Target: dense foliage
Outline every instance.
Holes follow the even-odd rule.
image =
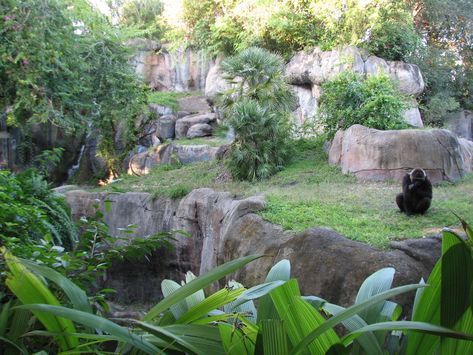
[[[0,3],[0,111],[8,113],[7,121],[9,126],[18,126],[27,133],[31,126],[38,123],[48,123],[65,129],[70,133],[78,134],[90,125],[99,132],[99,151],[109,164],[110,168],[116,169],[118,165],[118,156],[134,141],[134,119],[141,111],[147,96],[128,63],[129,54],[123,43],[124,39],[118,30],[112,27],[105,18],[93,9],[86,0],[73,1],[43,0],[7,0]]]
[[[338,354],[421,354],[433,352],[467,354],[473,352],[473,335],[471,331],[471,301],[470,292],[473,282],[473,273],[464,271],[473,268],[473,230],[462,220],[468,239],[464,240],[453,232],[444,231],[442,242],[442,256],[435,266],[426,284],[422,280],[417,284],[392,287],[395,272],[394,268],[384,268],[369,276],[360,287],[354,305],[346,308],[330,303],[316,296],[302,296],[297,280],[291,277],[291,266],[289,260],[280,260],[269,272],[264,282],[249,289],[235,281],[229,281],[225,287],[209,295],[204,292],[205,288],[261,256],[249,256],[228,262],[197,278],[189,271],[181,284],[165,279],[160,286],[165,298],[149,310],[141,320],[110,320],[94,313],[85,293],[71,281],[50,269],[25,260],[17,259],[10,252],[3,250],[9,270],[7,285],[24,305],[11,309],[8,303],[0,311],[2,319],[11,320],[21,312],[32,312],[46,331],[29,333],[27,337],[22,335],[30,330],[31,324],[10,321],[0,334],[9,346],[23,351],[28,349],[25,342],[40,335],[50,337],[52,341],[41,350],[57,351],[105,352],[105,343],[116,353],[134,353],[155,354],[161,352],[207,354]],[[411,321],[400,320],[401,308],[390,298],[411,291],[416,291]],[[51,290],[53,283],[64,297],[59,300]],[[333,329],[338,325],[346,329],[341,337]],[[69,302],[69,308],[61,302]],[[16,334],[7,331],[12,328]],[[257,308],[253,300],[258,300]]]
[[[330,138],[333,137],[338,129],[346,129],[355,124],[360,124],[369,127],[383,130],[407,128],[408,127],[403,118],[403,112],[406,107],[405,99],[402,95],[396,88],[390,78],[385,75],[371,76],[365,79],[361,75],[351,72],[343,72],[333,79],[328,81],[322,85],[323,92],[320,101],[319,113],[320,120]]]
[[[235,131],[235,139],[231,146],[228,166],[234,178],[244,180],[255,180],[269,177],[282,168],[288,160],[290,151],[289,130],[290,132],[289,117],[294,99],[283,75],[283,62],[280,57],[263,49],[252,47],[222,62],[222,69],[227,80],[233,84],[233,88],[228,91],[220,98],[228,123]]]

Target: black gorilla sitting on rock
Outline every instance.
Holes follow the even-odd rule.
[[[396,197],[396,202],[401,211],[408,215],[415,214],[424,214],[430,206],[432,198],[432,185],[424,170],[420,168],[415,168],[410,173],[405,175],[403,179],[402,186],[403,192],[398,194]]]

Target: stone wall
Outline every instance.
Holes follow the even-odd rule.
[[[427,238],[393,243],[390,249],[384,251],[348,239],[329,229],[313,228],[300,233],[285,232],[281,227],[265,220],[256,213],[265,207],[265,201],[260,195],[242,199],[225,192],[218,192],[204,187],[193,191],[181,200],[175,200],[163,198],[153,199],[147,193],[91,193],[83,191],[68,191],[66,196],[75,218],[94,213],[93,205],[97,200],[102,207],[105,199],[112,201],[112,208],[109,213],[105,212],[105,219],[113,236],[122,233],[118,228],[137,223],[137,236],[144,236],[161,231],[182,230],[189,232],[191,237],[177,236],[173,250],[160,250],[150,256],[148,260],[118,263],[107,273],[107,278],[103,286],[117,289],[117,301],[124,303],[155,303],[161,296],[159,288],[162,279],[169,278],[179,281],[187,270],[202,274],[227,261],[251,254],[265,255],[231,276],[248,287],[264,281],[265,275],[273,264],[284,258],[291,261],[293,276],[299,279],[303,294],[320,296],[332,302],[346,306],[352,303],[363,280],[372,273],[383,267],[394,267],[396,271],[395,285],[418,282],[422,276],[426,280],[440,252],[440,238]],[[405,305],[412,301],[409,295],[398,300]]]

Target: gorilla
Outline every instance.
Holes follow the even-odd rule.
[[[408,215],[417,214],[424,214],[430,206],[432,198],[432,185],[424,170],[420,168],[416,168],[404,176],[402,183],[402,193],[397,194],[396,198],[396,202],[400,210]]]

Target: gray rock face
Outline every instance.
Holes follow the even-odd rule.
[[[189,112],[189,114],[201,113],[205,113],[211,111],[209,104],[205,96],[191,96],[178,99],[179,110]]]
[[[332,143],[329,153],[329,164],[340,165],[344,173],[352,173],[359,179],[380,180],[401,179],[406,172],[415,167],[420,167],[425,170],[433,182],[438,182],[444,180],[455,181],[472,171],[461,152],[460,144],[456,136],[448,130],[440,129],[423,130],[409,129],[405,130],[383,131],[372,129],[359,125],[355,125],[344,131],[338,131]]]
[[[296,124],[300,125],[304,123],[308,119],[312,118],[316,113],[318,104],[316,99],[313,94],[310,86],[293,85],[292,87],[297,98],[297,102],[298,106],[293,113],[297,120]]]
[[[404,116],[404,120],[410,125],[414,127],[421,128],[424,126],[423,123],[420,112],[418,108],[419,107],[412,107],[404,111],[403,116]]]
[[[174,138],[175,134],[175,127],[177,118],[173,115],[165,115],[156,120],[155,123],[156,136],[161,140],[170,139]]]
[[[219,151],[219,147],[211,147],[208,145],[182,145],[171,143],[173,144],[163,145],[150,149],[145,152],[137,154],[130,158],[128,166],[128,173],[139,176],[148,174],[154,166],[162,164],[169,164],[177,161],[182,164],[187,164],[191,163],[216,159]]]
[[[222,58],[218,58],[214,66],[209,70],[205,83],[205,96],[208,97],[211,102],[215,103],[215,100],[218,94],[226,91],[231,88],[231,85],[223,78],[223,74],[220,65]]]
[[[371,56],[364,50],[350,46],[338,50],[326,51],[321,51],[318,47],[309,52],[302,51],[295,54],[286,67],[286,74],[290,83],[297,85],[320,85],[325,81],[333,78],[341,72],[349,70],[365,75],[373,75],[384,73],[390,76],[393,80],[397,82],[400,90],[404,93],[410,95],[419,95],[424,89],[425,85],[420,70],[416,65],[393,61],[387,61],[381,58]]]
[[[156,104],[149,104],[149,110],[153,112],[158,116],[173,115],[172,108],[169,107]]]
[[[215,121],[216,117],[215,113],[208,112],[206,113],[196,114],[184,117],[177,120],[175,128],[175,134],[176,138],[185,138],[190,127],[197,124],[208,124]]]
[[[190,127],[187,133],[187,138],[191,138],[208,136],[212,135],[212,131],[213,131],[212,127],[208,124],[204,123],[199,123],[201,124],[196,124]]]
[[[150,261],[115,263],[107,275],[104,287],[112,286],[117,289],[117,301],[128,302],[154,303],[162,296],[158,286],[163,278],[182,279],[184,271],[191,270],[195,273],[204,273],[227,261],[250,254],[266,255],[231,276],[249,287],[262,282],[271,266],[283,258],[290,259],[292,267],[292,275],[298,279],[304,295],[318,295],[332,302],[346,306],[353,303],[357,291],[363,280],[372,273],[383,267],[394,267],[396,271],[395,285],[418,282],[422,276],[426,279],[440,252],[440,240],[428,238],[409,242],[401,242],[391,250],[381,251],[364,244],[349,240],[331,230],[316,227],[295,235],[284,231],[281,227],[267,222],[254,213],[264,208],[265,204],[263,197],[256,196],[244,199],[236,199],[231,194],[204,188],[195,190],[181,200],[161,199],[151,199],[149,194],[138,193],[113,194],[72,191],[65,193],[74,217],[89,216],[94,212],[92,206],[98,200],[103,210],[103,201],[107,199],[112,201],[111,213],[105,212],[105,219],[114,235],[122,233],[119,228],[134,223],[138,224],[137,236],[145,236],[159,231],[184,230],[192,234],[191,238],[177,236],[173,250],[159,250],[151,256]],[[410,298],[400,298],[401,304],[409,304]]]
[[[473,142],[469,140],[463,138],[459,138],[458,140],[460,144],[460,153],[462,157],[465,167],[466,171],[473,171]]]
[[[473,112],[465,110],[455,112],[451,113],[447,119],[446,123],[446,127],[460,137],[472,141],[473,139]]]

